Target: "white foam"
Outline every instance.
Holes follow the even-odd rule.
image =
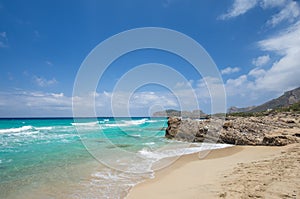
[[[110,124],[105,124],[102,126],[107,127],[126,127],[139,125],[143,124],[149,120],[146,118],[142,118],[144,119],[136,120],[131,120],[127,121],[129,120],[116,121],[116,123]]]
[[[156,143],[154,142],[147,142],[149,143],[144,143],[144,145],[154,145]]]
[[[214,144],[202,143],[201,146],[191,147],[185,148],[160,150],[161,151],[155,150],[157,151],[153,150],[153,151],[148,148],[144,148],[137,153],[139,154],[143,157],[151,159],[155,161],[158,161],[164,158],[174,157],[184,155],[195,153],[206,150],[217,149],[222,148],[229,147],[232,145],[224,144]]]
[[[104,124],[109,122],[111,120],[107,119],[102,120],[104,121],[99,121],[99,124]]]
[[[21,126],[23,127],[14,128],[4,129],[0,129],[0,134],[3,133],[15,133],[22,132],[30,130],[34,129],[33,128],[32,126]]]
[[[52,130],[54,128],[52,127],[48,126],[50,127],[35,127],[36,130]]]
[[[103,179],[108,180],[114,181],[118,181],[126,179],[129,179],[129,177],[125,176],[124,173],[111,172],[107,171],[103,171],[101,172],[97,172],[92,175],[94,177]]]
[[[137,120],[123,121],[127,124],[136,125],[140,125],[145,123],[145,122],[149,120],[146,118],[142,118],[144,119]]]
[[[3,164],[12,162],[12,159],[9,159],[5,161],[6,160],[1,160],[0,158],[0,164]]]
[[[162,122],[166,121],[164,120],[159,120],[153,119],[155,120],[148,120],[145,122],[149,123]]]
[[[85,122],[75,123],[71,123],[71,125],[76,126],[95,126],[99,124],[98,120],[97,122]]]
[[[135,137],[141,137],[141,135],[139,134],[127,134],[128,136]]]
[[[131,124],[128,124],[124,123],[126,124],[122,123],[117,123],[113,124],[104,124],[105,127],[124,127],[131,126]]]
[[[123,198],[122,195],[124,196],[124,193],[128,193],[129,191],[132,187],[148,178],[152,178],[153,176],[154,175],[146,174],[139,174],[133,173],[121,172],[111,169],[104,169],[101,171],[97,172],[92,175],[92,181],[91,179],[89,186],[88,184],[89,189],[93,189],[97,190],[98,194],[102,198],[114,198],[118,199]]]

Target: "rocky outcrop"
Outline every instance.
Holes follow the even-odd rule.
[[[296,142],[300,142],[300,114],[292,113],[275,113],[271,115],[255,117],[228,117],[223,120],[219,118],[212,118],[203,120],[183,119],[176,117],[170,117],[168,120],[168,127],[166,130],[166,136],[167,138],[193,142],[212,142],[225,143],[239,145],[259,145],[280,146]]]

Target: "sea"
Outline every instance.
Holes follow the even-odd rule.
[[[116,118],[99,118],[32,118],[0,119],[0,198],[125,198],[132,187],[146,180],[154,177],[157,170],[163,169],[174,163],[180,156],[230,146],[221,144],[205,143],[195,144],[171,140],[164,137],[167,124],[167,118],[152,118],[146,117],[124,118]]]

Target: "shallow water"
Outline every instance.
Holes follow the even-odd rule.
[[[207,144],[191,146],[187,143],[171,141],[164,138],[164,127],[168,126],[166,118],[101,118],[63,119],[0,119],[0,198],[108,198],[124,198],[130,189],[136,184],[154,176],[152,165],[163,158],[177,157],[183,154],[188,154],[207,149],[225,147],[226,145]]]

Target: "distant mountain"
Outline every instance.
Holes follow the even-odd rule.
[[[235,113],[242,112],[246,112],[250,111],[256,107],[257,106],[252,106],[243,108],[239,108],[234,106],[232,108],[231,106],[228,110],[228,113]]]
[[[283,95],[275,99],[269,101],[263,104],[258,106],[254,106],[243,108],[231,107],[228,109],[228,113],[245,112],[258,112],[265,111],[269,109],[273,109],[290,106],[291,105],[300,101],[300,87],[297,88],[286,92]]]
[[[153,117],[175,117],[192,118],[203,118],[207,117],[207,114],[200,110],[188,111],[180,111],[172,109],[167,109],[169,110],[161,111],[153,113]]]

